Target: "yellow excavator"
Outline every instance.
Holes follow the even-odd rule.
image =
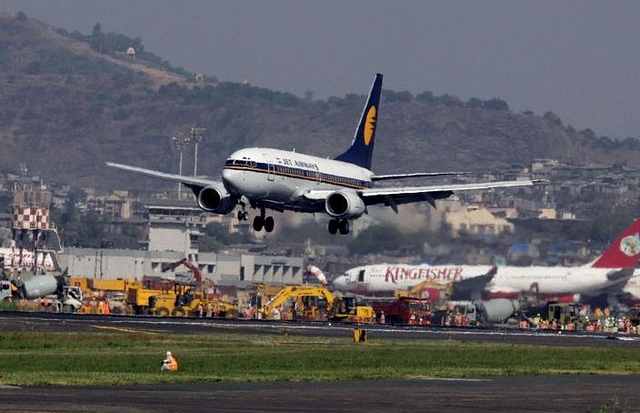
[[[285,320],[296,319],[308,321],[334,321],[350,323],[370,323],[374,321],[374,313],[371,306],[360,305],[354,296],[337,296],[326,288],[320,286],[306,285],[291,285],[283,288],[264,305],[261,312],[263,319],[278,319]]]

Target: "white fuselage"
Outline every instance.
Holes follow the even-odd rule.
[[[497,268],[497,272],[483,290],[493,295],[510,295],[534,290],[540,294],[569,294],[598,295],[613,287],[624,285],[629,278],[609,279],[607,275],[616,270],[586,267],[525,267],[503,266]],[[337,290],[365,293],[380,293],[411,288],[424,281],[430,281],[446,283],[460,281],[487,274],[491,271],[492,266],[446,265],[431,266],[427,265],[405,265],[382,264],[353,268],[334,280],[333,285]]]
[[[323,199],[314,200],[304,195],[305,191],[314,190],[332,191],[342,189],[359,189],[371,186],[372,171],[344,162],[283,150],[264,148],[250,148],[238,150],[228,157],[222,171],[222,180],[228,191],[236,196],[244,196],[250,200],[277,209],[314,212],[324,211]]]

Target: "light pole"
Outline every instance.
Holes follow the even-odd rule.
[[[202,141],[202,135],[206,129],[201,127],[194,127],[196,126],[190,128],[191,139],[194,141],[195,148],[194,151],[194,162],[193,177],[197,176],[198,149],[198,143]]]
[[[179,174],[182,175],[183,152],[190,139],[179,133],[177,137],[175,136],[171,138],[179,152]],[[181,183],[178,183],[178,199],[181,200]]]

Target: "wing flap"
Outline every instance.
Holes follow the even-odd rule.
[[[503,181],[479,183],[453,184],[433,185],[427,186],[370,188],[359,190],[360,195],[363,199],[366,205],[375,205],[377,204],[394,205],[420,201],[426,201],[434,205],[435,200],[447,198],[457,191],[477,190],[486,189],[530,186],[543,182],[536,180],[523,180],[521,181]]]

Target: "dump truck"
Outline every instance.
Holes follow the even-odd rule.
[[[383,319],[386,324],[403,325],[430,325],[432,314],[432,301],[427,299],[407,297],[399,297],[392,299],[374,299],[371,304],[375,313],[376,317],[380,323]]]
[[[134,314],[139,315],[150,315],[150,309],[155,306],[155,302],[151,299],[154,297],[172,293],[172,285],[170,286],[167,282],[167,285],[161,289],[150,289],[144,288],[139,284],[129,287],[126,292],[125,299],[125,303],[130,306]]]

